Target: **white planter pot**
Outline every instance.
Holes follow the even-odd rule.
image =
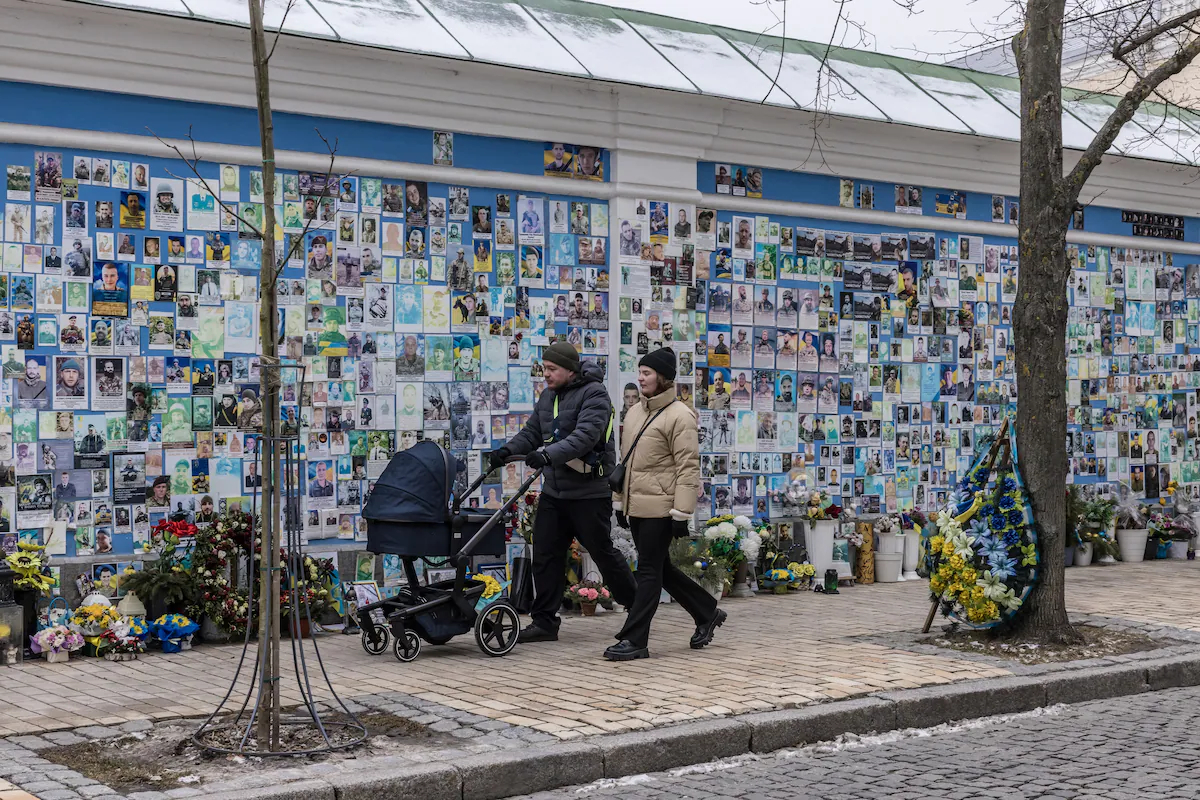
[[[1093,554],[1093,543],[1088,542],[1077,545],[1075,555],[1075,565],[1081,567],[1091,565]]]
[[[1185,541],[1173,541],[1170,545],[1168,558],[1175,560],[1186,560],[1189,542]]]
[[[903,554],[904,550],[904,537],[901,535],[896,535],[892,533],[878,535],[878,546],[877,553],[888,554]]]
[[[834,568],[833,547],[837,524],[836,520],[821,520],[813,522],[808,522],[805,534],[805,542],[810,562],[815,568],[817,578],[823,582],[826,569]]]
[[[70,652],[65,650],[58,652],[47,652],[43,653],[44,659],[49,663],[64,663],[70,661]]]
[[[719,604],[723,594],[723,586],[718,588],[710,591],[710,593],[713,597],[715,601]]]
[[[903,553],[875,553],[875,581],[882,583],[893,583],[899,581],[903,562]]]
[[[905,531],[904,537],[903,579],[908,580],[918,580],[919,576],[916,570],[919,564],[920,534],[914,530]]]
[[[1148,534],[1148,529],[1117,529],[1116,536],[1122,561],[1128,563],[1143,562]]]

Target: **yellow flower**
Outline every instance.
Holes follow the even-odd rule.
[[[928,545],[929,550],[932,552],[937,552],[942,550],[945,542],[945,537],[938,535],[930,538]]]
[[[963,570],[966,566],[962,557],[958,555],[954,555],[950,557],[950,567],[957,572]]]

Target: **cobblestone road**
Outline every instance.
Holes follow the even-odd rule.
[[[834,751],[828,747],[799,751],[783,751],[753,761],[701,766],[623,780],[617,785],[588,785],[528,796],[527,800],[565,800],[569,798],[640,800],[699,798],[706,800],[772,800],[795,797],[827,800],[961,798],[1129,800],[1196,798],[1200,779],[1200,738],[1194,734],[1200,721],[1200,688],[1188,688],[1064,707],[967,728],[908,735],[898,741],[863,744]]]

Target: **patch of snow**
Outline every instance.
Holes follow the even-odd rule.
[[[639,785],[653,782],[653,778],[645,774],[640,774],[613,779],[609,778],[602,779],[576,789],[575,793],[579,795],[586,795],[598,790]]]

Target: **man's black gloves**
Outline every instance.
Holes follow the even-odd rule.
[[[500,448],[486,454],[487,461],[489,468],[489,472],[498,469],[506,463],[506,461],[511,455],[510,451],[506,448]]]
[[[630,529],[630,522],[627,516],[622,512],[616,512],[616,518],[618,526],[624,529]]]
[[[674,538],[685,538],[690,535],[689,524],[689,520],[678,520],[672,519],[672,534]]]
[[[543,451],[538,450],[530,453],[526,456],[525,464],[531,468],[536,469],[542,469],[550,464],[549,459]]]

